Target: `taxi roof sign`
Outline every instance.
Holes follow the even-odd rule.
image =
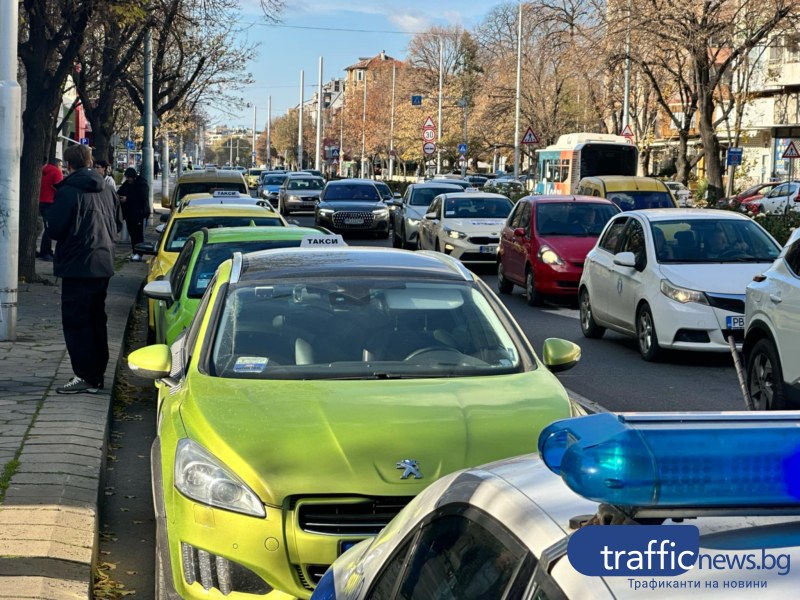
[[[240,197],[241,193],[237,190],[215,190],[213,193],[213,197]]]
[[[317,248],[342,247],[347,246],[342,236],[338,234],[333,235],[312,235],[302,238],[300,247],[313,247]]]

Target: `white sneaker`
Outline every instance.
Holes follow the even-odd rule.
[[[130,259],[130,260],[135,262],[139,262],[143,259],[142,258],[140,254],[133,254]]]

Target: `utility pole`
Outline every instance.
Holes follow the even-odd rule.
[[[166,125],[161,131],[162,143],[161,166],[162,179],[161,182],[161,199],[169,198],[169,137]]]
[[[251,167],[256,167],[256,134],[257,108],[254,102],[253,105],[253,118],[252,137],[251,150],[252,148],[251,157]]]
[[[340,124],[339,156],[337,170],[337,176],[340,177],[342,176],[342,164],[345,155],[343,145],[343,135],[344,113],[344,104],[342,104],[341,112],[339,116]]]
[[[365,70],[363,82],[364,85],[363,96],[362,131],[361,165],[361,171],[360,175],[363,179],[367,170],[366,163],[366,144],[365,146],[366,126],[367,100],[367,71]]]
[[[393,62],[392,77],[392,90],[391,111],[390,130],[389,173],[389,178],[392,179],[394,175],[395,154],[393,145],[394,131],[395,105],[396,65],[397,63]]]
[[[465,147],[468,143],[467,127],[468,111],[468,100],[465,96],[460,102],[464,110],[464,125],[463,136]],[[463,163],[461,166],[461,175],[463,178],[466,174],[467,164],[467,156],[465,152]]]
[[[21,89],[16,79],[18,66],[17,50],[19,21],[18,14],[18,2],[2,2],[0,6],[0,46],[3,50],[0,54],[0,131],[4,131],[4,144],[0,145],[0,214],[3,218],[0,222],[0,341],[14,341],[16,337],[18,290],[19,230],[21,133]]]
[[[142,154],[142,175],[148,183],[149,199],[148,199],[150,214],[152,214],[153,204],[153,108],[152,85],[153,76],[152,53],[152,32],[148,26],[144,40],[144,73],[145,77],[144,86],[144,130]]]
[[[443,38],[440,34],[439,39],[439,78],[438,101],[438,112],[437,135],[437,158],[436,173],[441,174],[441,152],[442,130],[442,103],[443,81]]]
[[[266,142],[267,156],[266,161],[267,169],[272,169],[271,154],[271,96],[268,96],[268,110],[267,125]]]
[[[233,138],[231,135],[229,138],[229,166],[233,166]]]
[[[518,39],[516,75],[515,112],[514,143],[514,179],[518,179],[519,171],[520,145],[520,114],[521,94],[520,90],[521,86],[522,38],[522,13],[523,5],[520,1],[518,11]]]
[[[631,45],[631,23],[632,11],[631,0],[628,0],[627,15],[627,25],[625,50],[626,56],[624,74],[624,90],[623,113],[623,128],[629,126],[630,114],[629,109],[630,87],[631,63],[630,57]]]
[[[304,100],[304,71],[301,69],[300,76],[300,102],[299,109],[298,132],[298,144],[297,148],[298,164],[298,170],[303,170],[303,128],[304,106],[303,108]]]
[[[322,172],[321,157],[322,131],[322,114],[323,92],[322,86],[323,74],[323,57],[320,55],[319,60],[318,85],[318,97],[316,117],[316,134],[315,157],[315,169]]]

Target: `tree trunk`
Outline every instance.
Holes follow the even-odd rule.
[[[675,162],[676,166],[676,179],[685,185],[688,185],[688,178],[691,167],[688,158],[688,131],[684,128],[679,131],[678,140],[678,150]]]
[[[710,205],[715,205],[717,199],[721,198],[724,193],[722,185],[722,169],[719,154],[720,145],[714,126],[714,120],[715,104],[713,96],[714,91],[711,87],[710,78],[710,67],[707,54],[704,52],[694,55],[696,86],[699,91],[698,106],[700,137],[702,141],[705,161],[706,177],[708,183],[707,192],[707,200]]]

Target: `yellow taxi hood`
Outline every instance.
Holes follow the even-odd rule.
[[[210,451],[235,472],[268,504],[279,505],[288,496],[320,494],[414,495],[445,473],[503,458],[535,451],[539,432],[552,421],[570,416],[569,400],[553,374],[542,368],[530,373],[454,379],[315,381],[239,380],[211,377],[193,372],[186,383],[203,394],[191,394],[180,406],[180,416],[186,435]],[[422,478],[417,478],[398,464],[405,460],[416,461]]]

